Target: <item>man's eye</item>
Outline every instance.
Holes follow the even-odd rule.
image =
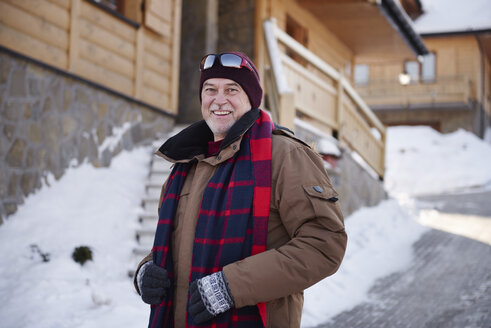
[[[227,91],[230,93],[233,93],[238,92],[238,89],[233,88],[229,88]]]

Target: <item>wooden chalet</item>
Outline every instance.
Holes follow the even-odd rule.
[[[422,21],[433,14],[425,12],[425,0],[405,0],[400,2],[414,21],[415,29],[419,32],[427,47],[429,53],[418,58],[405,58],[398,60],[389,55],[382,54],[373,60],[362,59],[357,62],[358,75],[354,85],[357,91],[385,125],[428,125],[441,132],[451,132],[461,128],[468,130],[482,137],[490,121],[491,115],[491,17],[489,13],[491,6],[487,7],[488,26],[473,28],[476,17],[467,17],[462,13],[454,13],[455,17],[451,26],[421,26]],[[451,4],[440,0],[442,14],[452,15],[447,11]],[[460,6],[472,6],[477,1],[461,2]],[[478,13],[486,9],[473,10]]]
[[[307,121],[325,134],[337,138],[340,144],[358,153],[381,178],[384,174],[385,127],[365,102],[372,105],[371,92],[353,87],[355,67],[359,63],[376,63],[389,56],[395,63],[408,59],[414,60],[427,52],[422,41],[412,28],[400,7],[392,0],[258,0],[254,1],[206,0],[201,1],[159,0],[0,0],[0,46],[142,102],[179,118],[186,110],[185,104],[178,109],[178,100],[198,97],[189,97],[190,81],[196,81],[197,61],[185,59],[192,55],[200,56],[211,51],[241,50],[253,57],[260,71],[265,89],[264,107],[269,110],[280,124],[295,129],[295,120]],[[195,26],[207,30],[189,43],[189,29]],[[231,29],[224,18],[238,26],[233,38],[225,40]],[[192,77],[183,76],[184,68],[192,66]],[[194,7],[196,16],[189,16],[189,9]],[[204,39],[205,43],[196,49],[196,45]],[[241,12],[241,8],[252,9]],[[179,98],[179,84],[182,91]]]

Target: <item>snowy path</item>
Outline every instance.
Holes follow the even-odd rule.
[[[368,301],[358,305],[352,309],[339,314],[326,324],[317,326],[321,328],[344,327],[489,327],[491,323],[491,209],[489,202],[489,192],[480,193],[426,197],[423,207],[440,207],[448,213],[431,210],[422,210],[420,218],[422,223],[435,228],[427,232],[413,245],[414,259],[409,269],[392,274],[377,281],[370,290]],[[476,207],[484,216],[476,216]],[[434,199],[435,203],[428,203],[429,199]]]

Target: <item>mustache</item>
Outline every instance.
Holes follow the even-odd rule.
[[[233,111],[233,109],[229,104],[221,106],[216,104],[212,104],[209,109],[210,111],[221,110]]]

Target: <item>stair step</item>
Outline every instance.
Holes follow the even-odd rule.
[[[171,166],[174,164],[172,163],[160,158],[154,158],[152,162],[151,167],[152,170],[171,171]]]
[[[149,177],[149,183],[150,183],[154,185],[158,185],[162,186],[166,180],[168,178],[169,174],[157,174],[151,173]]]
[[[140,215],[139,218],[139,222],[142,228],[144,227],[149,228],[153,228],[154,230],[157,224],[158,218],[158,216],[155,210],[155,214],[151,213],[145,213]]]
[[[151,235],[153,236],[155,232],[155,228],[151,229],[152,228],[138,228],[136,231],[137,234],[141,236],[144,235]]]
[[[151,248],[153,247],[144,247],[138,246],[133,249],[133,254],[137,255],[138,256],[142,256],[142,257],[147,255],[151,252]]]
[[[159,202],[159,198],[145,198],[142,200],[142,204],[145,211],[149,213],[157,213],[158,209]]]
[[[160,197],[161,189],[162,185],[147,185],[146,188],[147,197],[152,198],[158,198]]]
[[[140,228],[136,230],[136,232],[135,236],[141,247],[142,246],[146,246],[150,248],[151,248],[152,245],[154,240],[155,231],[155,227],[151,228]]]

